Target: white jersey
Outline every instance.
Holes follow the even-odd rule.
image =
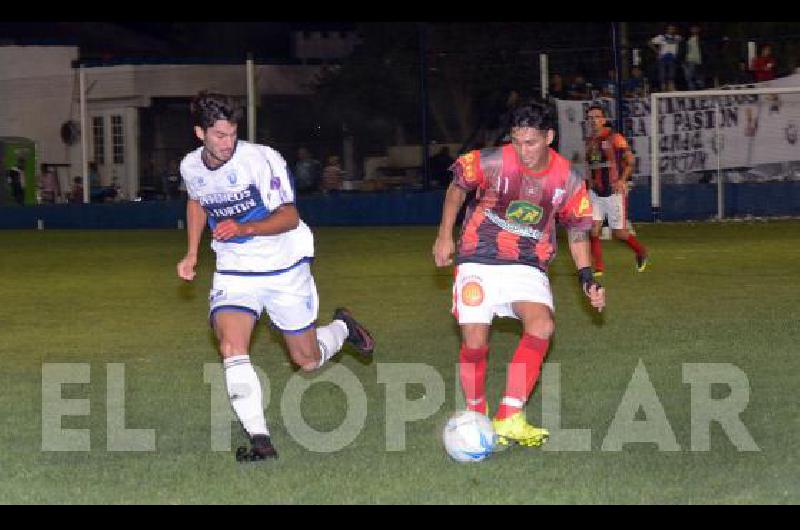
[[[180,171],[190,199],[198,201],[207,213],[208,223],[212,231],[218,222],[228,219],[243,223],[265,219],[282,204],[294,203],[295,194],[285,160],[278,152],[269,147],[239,140],[233,155],[229,161],[215,169],[210,169],[202,160],[200,147],[186,155],[180,164]],[[307,225],[301,219],[297,228],[278,235],[237,237],[223,242],[214,240],[211,245],[217,256],[216,270],[222,273],[268,273],[282,270],[313,257],[313,236]]]

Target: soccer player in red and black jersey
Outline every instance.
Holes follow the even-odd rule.
[[[456,272],[453,290],[453,313],[461,327],[460,378],[468,408],[489,415],[485,392],[489,332],[493,317],[510,317],[522,320],[523,334],[508,369],[505,393],[493,421],[499,444],[540,446],[549,433],[526,422],[523,407],[534,389],[554,330],[552,294],[546,272],[556,252],[556,221],[567,228],[570,249],[584,293],[599,312],[605,305],[604,289],[593,278],[589,242],[589,231],[591,227],[591,206],[582,178],[572,170],[568,161],[549,147],[555,136],[553,107],[537,101],[517,108],[512,115],[509,144],[469,152],[458,158],[451,168],[454,177],[446,193],[441,223],[433,249],[434,262],[440,267],[452,264],[456,246],[452,237],[455,219],[469,192],[475,190],[476,194],[469,204],[463,223],[456,256]]]
[[[603,261],[600,237],[603,221],[607,218],[613,237],[624,242],[635,252],[637,270],[643,273],[647,264],[647,250],[626,228],[628,183],[635,167],[635,157],[623,135],[612,130],[608,125],[605,110],[600,105],[592,105],[587,110],[587,115],[592,131],[586,142],[586,159],[588,164],[590,193],[594,220],[591,237],[591,250],[596,275],[601,276],[605,268]]]

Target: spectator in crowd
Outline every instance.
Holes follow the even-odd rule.
[[[578,72],[573,78],[573,80],[567,88],[567,94],[569,99],[580,100],[590,99],[589,85],[587,83],[584,76]]]
[[[304,147],[300,147],[297,152],[297,160],[294,169],[294,174],[297,192],[300,193],[309,193],[315,191],[318,186],[322,171],[320,162],[314,158],[308,148]]]
[[[103,186],[99,172],[97,163],[93,161],[89,163],[89,170],[90,198],[90,202],[104,202],[108,199],[112,199],[116,197],[118,191],[113,187]]]
[[[25,158],[19,157],[15,165],[9,168],[7,172],[7,177],[12,196],[15,202],[20,205],[24,204],[24,176]]]
[[[632,98],[637,98],[646,97],[645,85],[645,81],[642,70],[638,65],[631,68],[631,77],[627,79],[623,82],[623,92],[625,97]]]
[[[599,95],[602,97],[611,98],[615,97],[616,91],[616,76],[615,69],[611,68],[607,70],[607,74],[605,78],[599,81],[598,85],[599,91]]]
[[[650,45],[656,53],[658,58],[658,71],[661,90],[669,92],[675,90],[675,78],[677,63],[678,47],[682,38],[678,33],[675,25],[671,24],[667,26],[665,33],[654,37],[650,40]]]
[[[332,155],[328,157],[326,165],[323,170],[322,177],[322,184],[321,188],[324,193],[331,191],[337,191],[342,189],[342,185],[345,172],[342,168],[339,156],[335,155]]]
[[[166,173],[166,181],[165,194],[167,199],[172,200],[177,200],[180,196],[180,191],[181,177],[179,167],[179,162],[175,159],[171,159],[168,164],[168,169]]]
[[[455,160],[450,152],[449,146],[445,145],[440,148],[438,152],[429,159],[430,184],[434,187],[443,188],[449,185],[450,176],[449,169]]]
[[[84,192],[83,181],[80,176],[73,177],[73,183],[71,189],[69,193],[68,200],[71,203],[83,203],[83,196]]]
[[[553,73],[550,80],[550,84],[548,92],[551,98],[560,100],[567,99],[567,94],[561,74],[557,73]]]
[[[62,195],[59,181],[55,172],[51,170],[49,164],[42,163],[41,166],[40,182],[41,202],[48,204],[55,204]]]
[[[752,73],[755,82],[763,82],[773,80],[776,76],[776,69],[777,63],[776,59],[772,54],[772,49],[770,45],[763,45],[760,55],[754,58],[750,66]]]
[[[704,88],[705,84],[703,77],[703,56],[705,52],[705,45],[703,40],[700,35],[701,28],[696,24],[691,26],[689,36],[686,40],[685,45],[681,46],[682,63],[687,90],[699,90]]]

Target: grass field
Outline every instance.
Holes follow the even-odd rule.
[[[215,344],[205,320],[214,257],[206,247],[194,284],[182,284],[173,270],[185,247],[183,231],[2,231],[0,262],[0,356],[4,363],[0,375],[0,503],[618,503],[800,503],[800,463],[796,444],[800,436],[800,416],[795,392],[800,382],[800,291],[796,272],[800,257],[800,222],[638,225],[639,238],[650,247],[652,263],[644,274],[635,273],[631,251],[617,242],[604,242],[608,307],[600,318],[593,316],[581,298],[567,249],[563,244],[550,274],[556,301],[556,334],[547,360],[560,368],[561,428],[591,430],[590,449],[565,451],[514,448],[474,465],[452,462],[441,447],[441,428],[456,406],[455,365],[460,338],[450,312],[452,269],[435,269],[430,256],[434,227],[316,228],[317,260],[313,268],[321,300],[320,321],[326,324],[335,305],[346,304],[371,328],[378,342],[374,361],[366,364],[347,352],[315,376],[299,375],[291,368],[277,334],[260,325],[251,349],[253,361],[269,377],[270,395],[267,414],[280,460],[256,465],[237,465],[232,453],[245,437],[231,424],[231,450],[212,451],[212,386],[204,381],[204,367],[218,365]],[[356,377],[368,398],[365,424],[351,443],[334,452],[312,452],[291,435],[282,418],[280,401],[291,378],[309,382],[343,366]],[[739,368],[749,382],[749,402],[739,418],[760,450],[740,451],[720,424],[711,423],[709,451],[692,451],[691,387],[682,377],[683,363],[726,363]],[[387,394],[387,385],[378,380],[379,365],[414,363],[431,367],[444,381],[445,403],[429,417],[405,425],[405,451],[387,451]],[[679,448],[668,452],[651,442],[627,443],[618,452],[601,449],[639,363],[644,367]],[[62,417],[62,429],[89,429],[90,451],[43,451],[43,363],[71,363],[90,367],[91,383],[62,385],[61,399],[89,400],[89,414]],[[108,451],[108,410],[106,364],[123,363],[125,371],[125,428],[154,430],[155,451]],[[331,382],[318,382],[303,394],[300,406],[307,425],[324,432],[335,430],[346,417],[345,393]],[[488,385],[490,403],[496,407],[505,379],[505,366],[518,340],[519,324],[503,319],[493,330]],[[541,385],[527,406],[528,418],[537,423],[543,418]],[[418,383],[407,385],[406,399],[419,406],[425,387]],[[734,390],[713,384],[713,399],[723,399]],[[653,421],[646,407],[636,414],[636,421]]]

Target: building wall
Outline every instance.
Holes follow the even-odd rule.
[[[0,136],[18,136],[30,138],[37,143],[38,163],[70,164],[59,171],[63,190],[68,190],[73,176],[82,175],[81,141],[66,147],[60,136],[60,126],[69,119],[80,123],[79,71],[71,66],[79,57],[78,47],[42,46],[0,46],[0,131]],[[122,65],[85,68],[87,99],[89,161],[93,156],[91,116],[118,114],[124,116],[125,140],[125,167],[109,167],[110,175],[102,175],[107,183],[115,176],[127,198],[133,198],[138,192],[139,170],[139,135],[153,133],[139,130],[138,109],[150,106],[153,97],[190,97],[204,89],[243,97],[247,95],[245,62],[240,65]],[[259,95],[306,95],[311,93],[311,83],[320,67],[303,65],[256,65],[256,90]]]
[[[32,139],[37,145],[37,165],[42,162],[68,164],[80,160],[80,146],[67,147],[60,138],[60,124],[78,115],[79,109],[77,100],[73,100],[73,96],[77,96],[77,77],[70,64],[78,58],[78,47],[42,46],[0,46],[0,132],[0,136],[18,136]],[[71,170],[64,168],[59,173],[63,190],[72,174]]]

